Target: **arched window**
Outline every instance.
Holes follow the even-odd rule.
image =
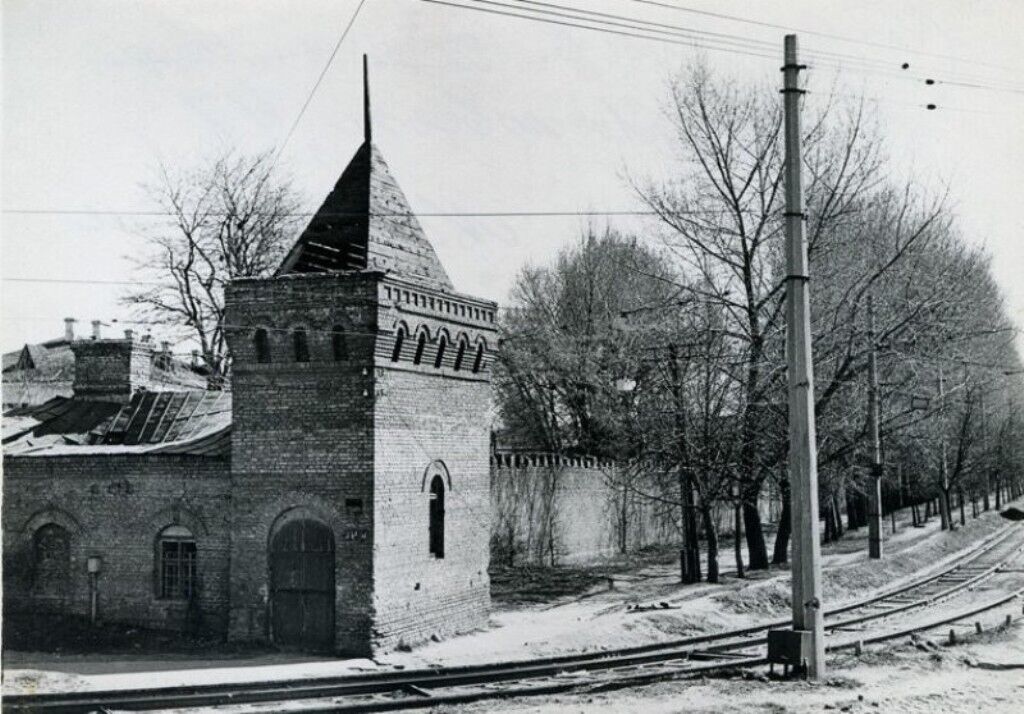
[[[66,529],[54,523],[49,523],[36,530],[33,536],[33,588],[36,595],[44,597],[60,597],[67,591],[70,567],[70,535]]]
[[[334,361],[344,361],[348,359],[347,345],[343,327],[336,325],[332,330],[331,336],[332,338],[332,352]]]
[[[419,336],[413,362],[416,366],[421,363],[427,340],[426,332],[421,332]]]
[[[193,534],[186,527],[172,524],[159,533],[157,545],[157,553],[159,564],[159,574],[158,593],[160,598],[186,600],[192,599],[195,594],[196,576],[196,544]]]
[[[435,358],[434,367],[439,369],[443,364],[444,355],[447,345],[447,340],[446,336],[442,334],[439,338],[437,353]]]
[[[436,475],[431,479],[429,499],[429,548],[431,555],[437,558],[444,558],[444,531],[445,509],[445,495],[444,480],[441,475]]]
[[[309,362],[308,338],[305,330],[300,328],[293,331],[293,337],[294,357],[296,362]]]
[[[399,327],[395,337],[394,347],[391,359],[394,362],[398,362],[400,358],[405,335],[405,327]]]
[[[483,365],[484,351],[484,345],[481,341],[478,345],[472,369],[472,373],[479,373]]]
[[[454,369],[457,371],[461,369],[464,360],[467,344],[464,339],[460,339],[457,353],[454,365]]]
[[[268,363],[271,361],[269,340],[267,330],[263,328],[259,328],[254,333],[253,339],[257,363]]]

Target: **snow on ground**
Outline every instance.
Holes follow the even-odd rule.
[[[494,609],[488,629],[420,647],[412,652],[392,652],[373,661],[364,659],[327,660],[278,654],[228,658],[138,655],[64,655],[4,651],[4,691],[91,690],[317,677],[442,665],[446,666],[523,659],[644,644],[788,617],[789,572],[782,569],[760,572],[745,580],[727,576],[720,585],[680,585],[676,563],[648,565],[613,575],[614,589],[604,584],[585,593],[552,602]],[[886,521],[886,558],[880,562],[867,560],[865,529],[823,549],[826,606],[836,605],[939,569],[968,547],[1007,524],[994,511],[967,521],[967,527],[948,534],[939,531],[937,518],[921,529],[902,523],[894,537]],[[724,554],[723,571],[734,570],[730,547]],[[635,604],[656,605],[656,609],[637,612],[629,608]]]
[[[517,699],[513,701],[490,700],[460,707],[438,707],[431,711],[451,714],[560,712],[672,714],[686,712],[692,714],[766,714],[824,712],[906,714],[936,714],[940,712],[976,712],[997,713],[1024,712],[1024,625],[1019,621],[1011,628],[974,637],[963,645],[943,646],[929,640],[869,649],[860,656],[848,654],[830,658],[828,676],[820,683],[770,680],[762,671],[745,673],[737,677],[668,682],[612,691],[591,691],[558,696]]]

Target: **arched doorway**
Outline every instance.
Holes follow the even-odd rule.
[[[54,523],[49,523],[36,530],[33,536],[33,594],[42,604],[57,607],[61,605],[68,590],[70,574],[70,533],[63,527]]]
[[[316,520],[302,518],[286,522],[272,535],[270,559],[272,626],[272,636],[275,643],[282,648],[312,651],[331,651],[334,645],[335,581],[334,537],[330,528]]]

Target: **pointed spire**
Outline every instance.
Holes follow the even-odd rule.
[[[368,144],[372,143],[372,134],[370,108],[369,79],[368,76],[368,59],[366,53],[363,56],[363,76],[364,98],[364,141]]]

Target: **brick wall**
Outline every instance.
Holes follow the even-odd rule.
[[[89,613],[89,587],[86,560],[92,556],[102,557],[102,571],[98,577],[99,613],[103,620],[178,631],[188,624],[187,602],[158,598],[157,536],[165,527],[179,523],[193,533],[197,546],[199,627],[223,634],[228,593],[229,513],[229,467],[225,459],[191,456],[121,454],[47,457],[5,457],[3,462],[4,602],[5,612],[52,608],[84,616]],[[70,533],[70,576],[61,601],[37,597],[32,588],[33,534],[48,522],[60,525]]]
[[[372,618],[373,472],[373,333],[375,328],[376,278],[369,274],[344,276],[323,274],[234,283],[228,291],[228,324],[245,326],[228,336],[234,357],[233,386],[232,467],[234,486],[230,638],[237,640],[265,641],[274,639],[268,552],[271,536],[288,517],[307,515],[329,526],[335,538],[335,650],[355,654],[368,654]],[[257,326],[268,330],[271,362],[257,363],[252,336]],[[296,363],[292,330],[306,329],[310,361]],[[347,359],[335,361],[330,333],[336,325],[345,328]],[[348,499],[361,500],[361,514],[345,507]]]
[[[542,454],[498,454],[491,459],[491,548],[494,561],[507,565],[529,563],[552,564],[590,561],[618,553],[622,548],[631,551],[650,545],[678,543],[679,535],[673,524],[673,514],[658,502],[642,498],[632,489],[623,488],[624,474],[612,463],[589,458],[573,458]]]
[[[128,401],[135,389],[151,387],[153,350],[150,345],[130,339],[108,339],[104,340],[81,340],[70,343],[75,357],[75,367],[73,389],[76,396],[94,399],[108,399]]]

